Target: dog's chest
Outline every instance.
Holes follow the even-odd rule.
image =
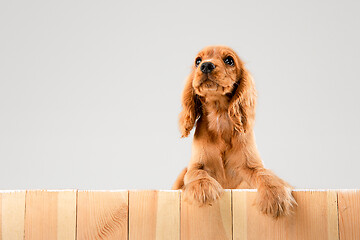
[[[228,115],[227,112],[217,112],[213,111],[215,112],[210,112],[208,116],[209,128],[210,130],[221,134],[221,135],[225,133],[226,134],[231,133],[232,124]]]
[[[233,130],[234,126],[228,114],[229,101],[226,97],[222,97],[215,100],[210,100],[204,103],[205,110],[205,114],[207,121],[207,128],[212,134],[215,138],[214,139],[220,140],[219,143],[227,145],[231,145],[231,138],[233,134]]]
[[[222,98],[221,100],[215,101],[210,103],[207,108],[209,128],[212,131],[221,134],[219,135],[227,134],[231,134],[232,128],[233,128],[232,123],[228,114],[228,102],[226,99]]]

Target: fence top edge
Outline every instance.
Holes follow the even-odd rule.
[[[29,189],[25,190],[0,190],[0,194],[3,193],[9,193],[30,192],[37,192],[35,191],[42,192],[90,192],[127,192],[125,191],[134,192],[144,192],[148,191],[149,192],[153,191],[160,192],[167,192],[172,193],[176,192],[180,192],[183,190],[173,190],[151,189],[122,189],[106,190],[78,189]],[[296,192],[324,192],[328,191],[345,192],[356,192],[360,191],[360,189],[294,189],[291,191]],[[257,189],[225,189],[226,193],[231,191],[236,192],[257,192]]]

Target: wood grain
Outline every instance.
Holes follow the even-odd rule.
[[[291,240],[304,239],[327,239],[331,240],[342,239],[360,239],[360,190],[347,190],[332,191],[314,190],[294,191],[293,194],[299,205],[292,216],[274,220],[267,216],[262,215],[254,204],[257,194],[256,190],[226,190],[221,199],[216,202],[212,206],[200,207],[182,201],[180,191],[112,191],[71,191],[17,191],[0,193],[0,240],[34,239],[39,240],[68,240],[127,239],[136,240],[156,239],[187,240],[251,239],[287,239]]]
[[[342,191],[338,192],[338,196],[339,218],[339,224],[340,240],[347,240],[360,239],[360,190],[350,190],[348,191]]]
[[[77,240],[96,240],[101,239],[112,240],[127,239],[128,233],[128,191],[79,191],[78,194],[77,229]]]
[[[132,240],[180,240],[180,195],[179,191],[153,191],[129,191],[129,239]]]
[[[232,224],[231,201],[231,190],[226,190],[223,195],[222,198],[215,202],[212,206],[198,207],[195,205],[190,204],[182,200],[181,203],[181,239],[186,240],[228,240],[232,239]]]
[[[25,240],[46,240],[50,239],[59,240],[75,240],[76,218],[76,190],[62,191],[44,191],[41,190],[37,191],[27,191],[26,195],[25,218]]]
[[[0,193],[0,240],[13,240],[24,239],[24,227],[25,205],[25,197],[26,191],[15,191],[11,192],[6,192]]]
[[[335,191],[295,191],[293,194],[298,204],[292,216],[275,220],[260,213],[254,204],[257,192],[244,191],[238,190],[233,190],[233,223],[234,227],[233,232],[233,239],[246,239],[250,240],[265,239],[275,239],[279,240],[284,239],[294,240],[299,239],[325,239],[332,240],[338,239],[337,200],[337,196]]]

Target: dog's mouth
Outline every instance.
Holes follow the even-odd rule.
[[[196,81],[195,82],[194,87],[197,94],[201,96],[210,95],[220,95],[218,94],[224,95],[231,92],[232,88],[233,85],[224,85],[220,83],[224,80],[212,79],[211,76],[204,76],[203,78]]]
[[[201,83],[200,87],[210,91],[216,91],[218,88],[219,86],[220,85],[215,82],[209,79],[208,79],[206,80],[205,81]]]

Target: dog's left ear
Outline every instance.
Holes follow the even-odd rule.
[[[231,119],[235,126],[235,129],[240,132],[245,133],[252,130],[255,118],[255,112],[256,98],[257,96],[253,79],[249,72],[244,66],[244,65],[240,60],[240,73],[237,82],[237,88],[233,91],[235,91],[229,105],[228,113]]]
[[[186,83],[182,96],[182,110],[179,116],[179,125],[182,136],[183,137],[187,137],[194,126],[196,121],[200,116],[202,112],[201,111],[201,103],[198,97],[195,93],[194,89],[192,85],[194,76],[194,72],[192,71],[187,80]]]

